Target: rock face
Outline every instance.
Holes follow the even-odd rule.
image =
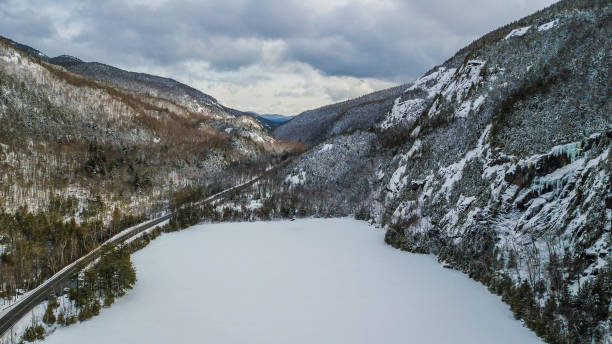
[[[605,342],[611,340],[612,250],[611,228],[612,222],[612,104],[610,100],[612,54],[612,6],[609,2],[589,1],[561,1],[553,6],[485,35],[401,90],[387,111],[384,107],[369,115],[376,123],[371,129],[350,131],[334,136],[339,111],[329,111],[332,124],[322,124],[327,116],[302,115],[275,130],[276,135],[294,135],[302,142],[316,145],[285,168],[278,176],[279,194],[298,191],[306,201],[293,203],[296,212],[330,215],[355,214],[388,229],[387,242],[395,247],[415,252],[435,253],[445,265],[463,271],[483,283],[509,303],[516,316],[549,342]],[[292,128],[310,124],[319,133],[287,134]]]

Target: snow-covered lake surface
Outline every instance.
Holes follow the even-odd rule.
[[[165,235],[132,256],[139,276],[135,289],[97,317],[83,323],[60,329],[49,337],[44,343],[101,343],[341,343],[540,343],[536,336],[514,319],[507,306],[482,286],[460,273],[442,268],[431,256],[411,254],[394,249],[384,243],[384,232],[369,227],[367,223],[346,219],[310,219],[289,221],[200,225],[181,232]]]

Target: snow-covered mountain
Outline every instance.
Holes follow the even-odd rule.
[[[32,210],[44,209],[54,195],[76,197],[81,207],[86,207],[88,200],[99,198],[104,200],[106,216],[118,205],[128,212],[149,213],[152,208],[163,207],[170,194],[178,188],[217,182],[228,176],[252,173],[249,169],[227,170],[230,166],[248,161],[267,161],[287,149],[286,145],[273,138],[253,116],[228,109],[217,103],[215,99],[176,81],[149,75],[127,72],[113,67],[95,63],[87,63],[70,56],[48,57],[34,49],[11,41],[0,39],[0,207],[11,212],[23,205]]]
[[[392,107],[394,99],[398,97],[407,86],[405,85],[376,92],[354,99],[303,112],[274,129],[273,133],[275,137],[283,140],[300,142],[310,146],[332,136],[358,129],[364,130],[372,127]]]
[[[307,215],[335,216],[353,214],[388,229],[386,241],[395,247],[410,251],[436,254],[441,263],[464,272],[483,283],[509,303],[516,317],[550,343],[605,343],[612,340],[612,235],[612,105],[611,98],[612,4],[608,1],[560,1],[548,8],[485,35],[399,91],[388,108],[368,109],[369,126],[351,125],[335,130],[339,112],[334,110],[299,116],[276,129],[275,135],[314,145],[254,192],[261,206],[252,213],[256,217]]]
[[[149,74],[126,71],[112,66],[96,62],[86,62],[76,57],[68,55],[62,55],[55,57],[50,57],[35,48],[4,38],[16,48],[39,60],[63,67],[75,73],[138,93],[142,93],[152,97],[162,98],[173,102],[184,107],[193,112],[199,113],[221,120],[219,125],[224,130],[233,126],[240,126],[242,122],[235,119],[244,116],[251,116],[257,120],[266,131],[272,131],[275,126],[283,122],[278,118],[270,119],[248,112],[241,111],[227,107],[218,102],[215,98],[196,89],[172,79]],[[232,122],[229,126],[227,122]]]

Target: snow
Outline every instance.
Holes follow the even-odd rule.
[[[327,144],[329,143],[325,144],[320,148],[319,152],[323,152],[329,150],[333,148],[333,144]]]
[[[461,180],[465,166],[468,162],[476,158],[482,157],[488,146],[485,141],[493,125],[488,125],[479,139],[477,147],[467,152],[463,158],[457,162],[448,166],[439,169],[438,174],[443,177],[444,182],[440,189],[440,193],[444,193],[446,196],[447,201],[450,196],[450,192],[455,183]]]
[[[294,186],[296,185],[303,184],[306,178],[306,172],[302,170],[301,170],[296,174],[298,175],[289,175],[285,178],[284,182],[287,184]]]
[[[407,181],[407,179],[406,178],[402,178],[404,175],[406,171],[406,167],[401,161],[400,164],[398,168],[396,169],[391,178],[388,185],[388,189],[392,192],[395,193],[399,191],[403,188]]]
[[[466,118],[472,109],[476,111],[484,99],[477,99],[478,104],[473,104],[472,101],[467,99],[469,90],[481,82],[480,72],[485,65],[486,61],[473,59],[468,61],[458,70],[454,68],[447,69],[441,66],[433,72],[418,79],[405,92],[415,91],[420,89],[427,92],[427,96],[425,99],[419,98],[403,100],[403,97],[398,97],[395,101],[391,111],[380,124],[381,129],[386,130],[400,123],[406,127],[410,127],[415,122],[426,108],[429,100],[439,94],[443,95],[447,101],[453,99],[459,104],[455,116],[461,118]],[[440,102],[436,100],[431,107],[428,114],[431,119],[435,113]],[[414,133],[413,137],[418,136],[419,130]]]
[[[88,254],[78,259],[74,262],[68,265],[60,270],[44,282],[35,288],[20,295],[15,299],[10,300],[12,303],[1,309],[0,310],[0,317],[2,317],[12,310],[16,305],[20,303],[34,293],[48,284],[50,280],[55,278],[79,263],[91,254],[99,249],[99,247],[92,251]]]
[[[470,60],[458,70],[457,76],[453,77],[452,81],[444,85],[441,92],[447,100],[451,100],[453,95],[456,95],[457,101],[463,101],[467,96],[468,92],[471,87],[477,85],[481,81],[480,72],[486,62],[481,60]]]
[[[390,113],[381,124],[381,129],[388,129],[400,122],[412,122],[416,121],[423,110],[426,106],[425,100],[421,99],[412,99],[401,102],[400,101],[401,98],[397,98],[392,109]]]
[[[384,178],[385,174],[383,169],[379,166],[379,167],[376,172],[376,179],[380,181],[381,180]]]
[[[467,101],[463,103],[462,103],[455,113],[455,116],[459,118],[467,118],[470,111],[472,105],[470,100]]]
[[[428,93],[428,98],[432,98],[439,93],[442,89],[451,79],[456,72],[456,68],[447,69],[444,67],[439,67],[437,70],[416,80],[412,86],[406,90],[406,92],[415,90],[420,88],[425,89]],[[435,83],[430,87],[426,86],[433,81]]]
[[[0,317],[4,316],[7,313],[13,309],[16,305],[20,303],[42,287],[46,286],[49,282],[51,280],[78,264],[92,254],[94,254],[102,246],[99,246],[87,254],[78,259],[72,263],[67,265],[52,276],[44,282],[39,285],[35,288],[21,295],[15,299],[11,299],[9,304],[4,307],[5,308],[0,308]],[[153,219],[136,225],[128,228],[122,231],[106,241],[104,244],[108,243],[122,237],[130,232],[135,228],[142,225],[149,223],[157,219]],[[149,229],[147,231],[151,231],[155,228],[164,224],[168,222],[165,221],[160,224]]]
[[[411,148],[406,155],[407,157],[411,158],[415,156],[415,152],[416,153],[421,149],[422,145],[422,141],[419,139],[417,139],[414,143]]]
[[[538,27],[537,29],[539,32],[546,31],[556,26],[559,21],[560,20],[556,19],[552,21],[539,26]]]
[[[157,220],[158,219],[152,219],[135,225],[124,230],[118,233],[104,243],[108,243],[110,242],[118,239],[126,235],[132,231],[137,227],[150,223]]]
[[[581,146],[581,142],[574,142],[572,143],[556,146],[552,148],[552,152],[554,156],[558,157],[564,154],[569,157],[571,162],[575,161],[577,157],[582,151]]]
[[[262,144],[268,141],[263,137],[257,133],[248,131],[245,136],[249,138],[253,141],[257,143],[261,143]]]
[[[468,100],[462,103],[459,107],[455,114],[456,117],[461,118],[467,118],[471,110],[475,112],[478,111],[480,107],[484,102],[485,98],[486,100],[486,95],[480,95],[479,97],[472,102],[471,100]],[[478,83],[476,81],[474,84]]]
[[[258,209],[262,207],[263,206],[263,202],[260,200],[250,200],[249,204],[246,207],[247,209],[252,210]]]
[[[477,111],[484,102],[485,98],[486,100],[486,95],[480,95],[474,102],[472,106],[472,109],[475,111]]]
[[[101,315],[78,325],[59,329],[44,342],[51,344],[60,343],[184,343],[199,342],[222,343],[386,343],[410,341],[416,343],[542,343],[537,337],[514,319],[508,307],[484,287],[459,272],[442,268],[432,256],[411,254],[394,249],[383,242],[384,232],[369,227],[367,223],[346,219],[311,219],[288,221],[199,225],[184,231],[166,235],[132,256],[139,276],[135,289],[120,299],[109,309],[104,309]]]
[[[0,344],[11,344],[11,337],[13,337],[13,343],[18,343],[18,340],[28,327],[32,326],[32,323],[36,323],[40,321],[44,315],[45,311],[47,307],[47,301],[44,301],[36,306],[32,309],[23,315],[23,317],[12,326],[10,330],[4,333],[0,338]]]
[[[532,26],[525,26],[527,27],[523,27],[512,30],[504,39],[507,40],[512,37],[519,37],[524,35],[528,32],[531,27]]]
[[[169,223],[169,220],[166,220],[142,232],[137,234],[130,238],[126,240],[125,239],[125,244],[128,244],[143,236],[152,232],[157,228],[160,227],[162,227]]]

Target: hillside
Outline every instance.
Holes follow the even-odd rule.
[[[376,124],[364,130],[334,130],[322,117],[301,115],[274,131],[278,137],[292,137],[313,146],[267,182],[263,182],[233,203],[250,205],[246,217],[336,216],[353,215],[387,229],[386,242],[394,247],[413,252],[435,254],[444,266],[462,271],[483,284],[509,304],[515,316],[549,343],[606,343],[612,340],[612,228],[612,109],[611,96],[612,6],[609,2],[572,0],[559,3],[483,36],[400,91],[387,110],[384,106],[367,114]],[[335,104],[328,113],[332,123],[339,112]],[[288,134],[293,126],[302,128],[305,132]]]
[[[133,84],[124,84],[122,88],[114,86],[123,77],[109,78],[116,81],[107,83],[80,76],[62,68],[24,54],[12,48],[12,44],[2,41],[2,94],[2,131],[3,154],[6,164],[3,169],[3,196],[5,208],[13,209],[26,204],[35,209],[48,198],[40,195],[70,186],[79,179],[103,176],[118,177],[119,170],[129,167],[129,173],[134,177],[139,172],[135,165],[142,165],[143,173],[150,175],[152,185],[159,185],[160,189],[169,190],[194,183],[205,175],[214,175],[232,163],[264,156],[280,147],[275,139],[267,134],[253,117],[245,115],[236,117],[225,112],[187,106],[173,100],[179,98],[183,89],[169,82],[168,90],[177,94],[152,95],[139,86],[149,79],[159,81],[156,77],[144,76]],[[19,175],[33,173],[32,166],[45,166],[50,171],[35,170],[39,177]],[[135,74],[108,67],[109,75]],[[76,162],[86,157],[93,160],[90,167],[86,167],[84,162]],[[56,173],[69,180],[61,182],[54,181]],[[107,185],[96,183],[102,193]],[[169,178],[163,174],[172,172],[175,177]],[[65,65],[70,58],[62,57]],[[214,101],[202,97],[201,101]],[[20,154],[28,154],[31,158],[26,158]],[[138,147],[148,147],[145,151]]]
[[[225,122],[235,122],[236,117],[246,116],[255,118],[266,131],[271,131],[277,124],[268,120],[264,117],[254,115],[249,112],[244,112],[227,107],[219,103],[215,98],[196,89],[172,79],[144,73],[139,73],[127,71],[108,65],[96,62],[86,62],[76,57],[65,55],[50,57],[32,47],[4,38],[13,46],[38,60],[61,66],[74,73],[111,84],[118,87],[153,97],[166,99],[184,107],[190,111],[203,114],[217,119],[221,119]],[[222,130],[231,127],[221,124]]]
[[[273,132],[274,136],[283,140],[300,142],[309,146],[313,145],[329,137],[359,129],[368,129],[376,122],[381,119],[384,114],[391,109],[393,102],[408,86],[404,85],[376,92],[354,99],[304,112],[277,127]]]
[[[0,297],[4,299],[29,289],[124,228],[146,218],[168,210],[178,190],[194,190],[205,195],[253,177],[291,153],[295,146],[277,140],[270,136],[252,116],[236,116],[206,108],[193,108],[167,95],[153,95],[131,84],[119,87],[113,83],[90,79],[16,49],[11,42],[0,39],[0,282]],[[72,58],[62,57],[64,65]],[[173,89],[179,98],[181,91]]]

